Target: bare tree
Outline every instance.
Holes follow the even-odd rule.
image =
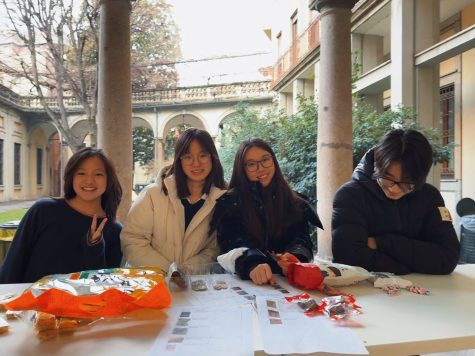
[[[97,47],[98,40],[96,26],[97,9],[85,0],[78,9],[73,0],[2,0],[13,33],[24,45],[28,50],[29,56],[18,58],[18,63],[16,67],[21,73],[32,85],[44,109],[49,117],[74,152],[82,146],[83,137],[78,137],[73,134],[68,120],[68,105],[79,104],[87,118],[89,132],[91,135],[92,145],[95,145],[96,129],[95,117],[96,113],[96,90],[97,84],[95,70],[96,66],[84,57],[90,47]],[[55,101],[47,100],[51,96],[56,97]]]
[[[78,137],[73,134],[68,120],[69,110],[73,106],[82,110],[86,116],[92,145],[96,145],[97,82],[99,0],[0,0],[6,12],[11,31],[27,50],[27,57],[19,53],[16,65],[8,65],[0,60],[0,71],[8,71],[10,75],[25,78],[32,86],[46,113],[73,151],[81,147],[84,137]],[[178,79],[174,63],[180,55],[180,36],[171,14],[170,6],[163,0],[142,0],[133,3],[131,25],[133,90],[175,87]]]
[[[133,91],[138,91],[136,90],[177,87],[178,77],[174,63],[181,56],[179,31],[171,15],[171,6],[164,0],[141,0],[133,3],[131,22],[132,62]]]

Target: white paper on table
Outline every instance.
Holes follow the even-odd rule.
[[[276,285],[255,285],[252,281],[246,280],[241,280],[238,276],[229,274],[225,274],[214,276],[192,276],[196,279],[201,279],[206,282],[208,289],[205,291],[199,291],[187,290],[187,300],[194,306],[201,306],[212,305],[215,307],[219,307],[231,305],[247,304],[254,303],[256,296],[262,296],[273,297],[277,298],[296,295],[302,293],[301,291],[292,287],[283,281]],[[217,278],[226,282],[228,288],[224,290],[216,290],[212,288],[213,278]]]
[[[273,297],[277,298],[288,297],[302,293],[302,291],[292,287],[287,283],[283,281],[279,281],[279,278],[277,278],[277,284],[273,285],[269,284],[261,285],[255,285],[252,281],[248,280],[242,280],[237,277],[236,278],[233,285],[234,288],[240,288],[249,295],[260,296]]]
[[[191,305],[203,307],[204,306],[223,307],[253,303],[255,298],[250,296],[237,294],[235,289],[233,288],[237,279],[230,274],[224,274],[217,277],[211,275],[205,276],[193,276],[191,280],[197,280],[201,279],[207,285],[207,290],[201,291],[193,291],[190,286],[186,293],[186,298]],[[217,280],[226,283],[227,288],[217,290],[212,287]]]
[[[174,356],[205,355],[209,356],[236,355],[254,355],[254,343],[252,325],[252,309],[250,305],[243,305],[239,306],[229,306],[225,308],[207,307],[185,307],[170,310],[167,325],[157,338],[151,350],[149,355],[167,355]]]
[[[283,299],[264,297],[257,297],[256,301],[259,324],[261,331],[263,347],[265,352],[269,354],[278,354],[324,352],[343,354],[369,354],[363,343],[351,329],[333,325],[333,321],[324,316],[309,317],[305,315],[301,309],[295,304],[287,302]]]

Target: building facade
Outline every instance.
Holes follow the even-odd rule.
[[[332,3],[351,7],[351,53],[353,64],[362,69],[359,78],[354,84],[352,91],[379,112],[390,108],[396,110],[401,105],[413,108],[417,114],[417,120],[425,127],[433,127],[441,129],[444,143],[454,143],[455,150],[450,162],[438,165],[431,172],[429,181],[439,187],[447,205],[457,224],[456,203],[463,197],[475,198],[475,141],[472,137],[475,133],[475,35],[475,0],[369,0],[351,1],[339,0]],[[322,71],[322,32],[335,32],[336,28],[323,28],[322,15],[316,9],[332,2],[319,0],[280,1],[276,11],[276,21],[272,25],[272,33],[277,59],[274,67],[272,89],[279,93],[280,104],[289,114],[296,110],[297,95],[315,96],[317,104],[324,93],[320,90]],[[332,208],[327,201],[325,209]]]
[[[35,199],[46,196],[62,196],[62,174],[65,164],[72,153],[44,111],[37,97],[29,95],[21,95],[0,84],[0,202],[14,200]],[[165,164],[164,149],[166,135],[174,127],[184,124],[205,129],[215,138],[218,136],[222,121],[232,117],[236,110],[236,105],[241,102],[246,102],[256,110],[263,110],[271,104],[273,97],[269,90],[270,81],[261,81],[199,86],[161,90],[153,90],[134,92],[132,96],[132,127],[146,127],[153,133],[155,145],[149,148],[155,152],[154,164],[147,176],[136,164],[134,175],[136,184],[146,184],[152,181],[161,167]],[[86,118],[76,100],[71,97],[66,100],[66,106],[69,111],[69,124],[74,135],[81,138],[86,145],[90,144]],[[55,98],[48,98],[53,102]]]

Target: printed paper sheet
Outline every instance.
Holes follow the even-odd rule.
[[[283,298],[272,298],[259,296],[256,300],[259,323],[261,332],[264,351],[269,354],[305,353],[320,352],[324,352],[342,354],[369,354],[363,343],[350,328],[340,327],[334,325],[333,321],[324,316],[308,317],[294,304],[286,302]]]
[[[239,306],[229,306],[225,308],[207,307],[185,307],[170,310],[169,317],[166,328],[159,335],[151,350],[150,355],[159,355],[182,356],[196,355],[219,356],[225,355],[236,356],[254,355],[254,345],[252,325],[252,309],[250,305],[243,305]]]

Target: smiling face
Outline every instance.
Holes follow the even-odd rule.
[[[107,176],[105,167],[103,162],[99,157],[95,156],[84,160],[78,167],[73,176],[73,189],[76,194],[74,200],[84,203],[101,203],[101,196],[106,191],[107,183]]]
[[[200,143],[196,140],[192,140],[189,146],[188,152],[181,157],[181,164],[183,171],[186,176],[188,180],[194,183],[204,183],[206,179],[210,173],[212,169],[212,162],[211,158],[210,153],[206,151]]]
[[[244,168],[246,172],[247,177],[251,182],[255,182],[259,181],[263,187],[267,187],[271,182],[274,176],[275,172],[275,166],[273,162],[273,158],[271,153],[259,147],[255,146],[248,149],[244,157]],[[266,166],[268,167],[264,167],[263,164]]]

